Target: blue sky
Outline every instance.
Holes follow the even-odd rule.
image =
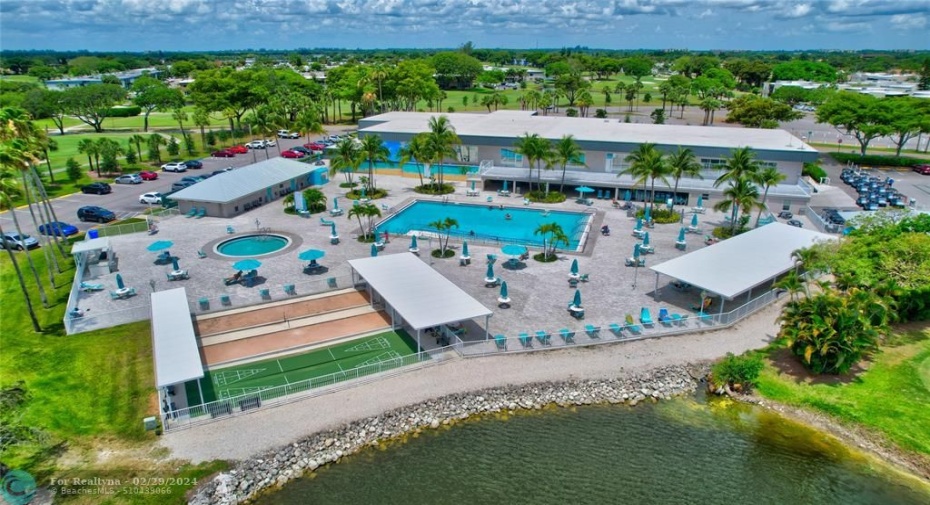
[[[930,49],[930,0],[407,0],[1,0],[0,5],[0,46],[4,49],[38,49],[111,51],[329,48],[456,47],[469,40],[478,48],[551,48],[579,46],[615,49],[738,49],[761,50],[828,49]]]

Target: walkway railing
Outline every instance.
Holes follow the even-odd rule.
[[[380,362],[280,386],[189,407],[162,412],[163,423],[166,431],[212,422],[229,416],[243,413],[265,407],[287,403],[356,385],[356,381],[367,377],[391,375],[410,370],[412,365],[424,365],[440,363],[451,358],[454,354],[445,352],[452,349],[448,346]]]
[[[200,314],[245,307],[292,298],[296,296],[305,296],[352,287],[352,279],[350,274],[330,275],[321,272],[315,279],[279,285],[259,284],[248,295],[224,294],[189,300],[190,311],[195,314]]]
[[[561,348],[596,345],[620,341],[630,341],[678,335],[728,327],[776,301],[780,290],[772,290],[731,311],[722,313],[685,314],[680,321],[659,322],[656,311],[651,313],[654,324],[647,328],[637,320],[633,325],[628,325],[619,317],[616,323],[601,326],[591,325],[583,325],[579,327],[566,327],[568,335],[563,336],[560,329],[526,328],[527,339],[521,341],[519,334],[508,334],[502,342],[498,342],[493,339],[493,331],[491,340],[464,341],[456,337],[452,345],[463,357],[472,357],[511,352],[528,352]],[[537,335],[537,331],[542,331],[543,335]]]

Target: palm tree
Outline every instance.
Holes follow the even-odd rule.
[[[730,185],[724,190],[723,195],[726,199],[714,205],[714,209],[718,211],[731,213],[731,233],[736,234],[739,218],[739,212],[748,213],[759,206],[759,192],[757,186],[747,179],[738,179],[730,182]]]
[[[708,125],[713,124],[713,112],[720,108],[722,104],[719,100],[713,97],[707,97],[702,100],[699,105],[701,109],[704,113],[703,125]]]
[[[583,159],[584,153],[572,135],[565,135],[555,144],[554,155],[555,159],[561,164],[562,174],[559,189],[559,193],[563,192],[564,183],[566,172],[567,164],[579,165],[578,164],[584,165]]]
[[[294,125],[297,131],[307,136],[307,142],[310,143],[310,135],[313,134],[317,135],[326,133],[320,120],[319,110],[315,106],[311,108],[303,110],[298,114]]]
[[[428,141],[424,132],[416,135],[405,145],[399,150],[400,158],[399,162],[401,169],[411,160],[415,161],[421,188],[424,184],[422,166],[421,161],[430,159],[430,156],[426,149]]]
[[[326,209],[327,201],[327,197],[322,191],[317,188],[309,188],[303,191],[304,199],[307,205],[307,209],[311,212],[319,212]]]
[[[539,169],[539,163],[546,158],[551,148],[549,142],[541,137],[537,133],[531,134],[525,132],[523,136],[517,138],[514,144],[515,151],[523,156],[527,161],[529,169],[529,176],[530,192],[533,191],[532,186],[533,172],[534,168]],[[539,171],[540,175],[541,181],[541,171]]]
[[[438,188],[441,192],[444,182],[444,172],[442,169],[442,163],[446,157],[456,157],[456,152],[452,146],[461,144],[461,140],[456,133],[454,128],[446,115],[432,116],[428,123],[429,132],[426,137],[426,150],[432,157],[431,164],[439,164],[440,167],[438,181]]]
[[[804,292],[805,288],[805,284],[795,270],[793,270],[788,272],[785,276],[774,284],[775,288],[784,289],[789,293],[789,300],[796,300],[799,294]]]
[[[141,163],[143,159],[141,152],[141,144],[146,142],[146,137],[136,134],[128,138],[130,145],[135,145],[136,150],[139,162]]]
[[[386,162],[389,160],[390,152],[378,134],[364,136],[361,141],[360,149],[368,163],[368,190],[369,194],[373,194],[376,187],[374,176],[374,164],[379,161]]]
[[[94,156],[99,155],[99,147],[92,139],[86,138],[80,140],[77,144],[78,152],[86,154],[88,159],[90,169],[95,171],[95,167],[93,162]],[[99,167],[96,170],[100,176]]]
[[[357,218],[364,238],[366,241],[372,230],[372,220],[376,217],[380,217],[382,212],[374,205],[370,203],[363,203],[365,204],[355,205],[348,211],[347,216],[350,220],[353,217]],[[368,227],[364,226],[362,222],[363,217],[367,218]]]
[[[634,177],[635,184],[643,183],[645,193],[646,181],[651,179],[652,183],[652,189],[650,197],[650,205],[654,210],[655,190],[654,192],[656,178],[662,181],[668,186],[668,181],[666,176],[670,174],[670,170],[664,159],[664,155],[651,143],[645,143],[640,145],[629,155],[624,159],[631,165],[626,169],[617,174],[619,175],[629,174]]]
[[[178,122],[182,137],[185,135],[185,132],[183,124],[184,121],[187,121],[188,115],[181,106],[174,108],[172,114],[172,119]]]
[[[445,253],[451,236],[451,229],[460,227],[458,221],[450,217],[446,217],[446,218],[429,223],[428,226],[435,229],[439,233],[440,253],[440,257],[445,257]]]
[[[150,161],[154,161],[157,163],[161,163],[161,146],[166,145],[167,141],[163,136],[157,133],[153,133],[147,137],[148,152]],[[99,163],[98,165],[98,176],[99,174]]]
[[[362,160],[360,150],[357,144],[351,138],[345,138],[338,143],[336,147],[336,153],[332,158],[330,163],[331,169],[331,176],[340,171],[346,176],[346,183],[353,184],[352,175],[357,170],[360,165]]]
[[[534,235],[541,235],[543,238],[544,254],[544,258],[548,259],[553,256],[559,243],[563,243],[568,244],[568,238],[563,229],[558,223],[554,222],[540,224],[534,232]]]
[[[737,197],[742,197],[752,192],[746,186],[756,187],[750,182],[756,179],[760,166],[755,159],[755,155],[750,147],[742,147],[733,150],[727,160],[724,173],[715,180],[714,187],[718,187],[725,182],[729,182],[731,186],[724,194],[728,193]],[[716,205],[715,208],[728,209],[731,213],[731,224],[733,232],[736,232],[737,220],[737,215],[740,209],[741,204],[734,200],[728,205]],[[756,199],[758,196],[758,189],[755,189]]]
[[[196,107],[191,117],[194,124],[199,127],[200,131],[203,149],[206,149],[207,142],[206,141],[205,127],[210,126],[210,116],[209,111],[201,107]]]
[[[675,182],[673,194],[673,210],[677,195],[680,179],[683,177],[695,177],[703,180],[701,173],[702,167],[691,150],[687,148],[683,148],[679,146],[677,150],[668,156],[667,162],[671,176],[674,177]]]
[[[764,190],[761,203],[755,224],[755,227],[758,227],[762,212],[766,207],[767,195],[771,187],[775,186],[786,179],[786,175],[780,173],[776,167],[767,167],[758,174],[755,180],[756,183],[761,184]]]
[[[378,92],[377,98],[379,106],[379,111],[384,113],[383,100],[382,82],[390,75],[383,65],[379,63],[374,65],[369,71],[369,77],[377,82]]]

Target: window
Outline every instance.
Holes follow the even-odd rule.
[[[511,167],[522,167],[523,163],[523,158],[522,154],[521,154],[509,149],[501,149],[500,153],[501,159],[501,165]]]
[[[579,169],[586,168],[586,164],[585,162],[586,158],[585,153],[581,153],[578,158],[576,163],[569,162],[566,166],[568,168],[572,168]]]

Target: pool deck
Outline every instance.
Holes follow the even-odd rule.
[[[348,287],[350,283],[349,259],[369,257],[371,245],[357,242],[358,220],[322,215],[323,219],[335,221],[342,242],[334,246],[329,242],[330,227],[321,225],[319,214],[304,218],[283,213],[283,203],[276,201],[232,219],[205,217],[200,219],[177,216],[158,220],[159,234],[152,236],[142,233],[111,237],[111,243],[119,261],[119,270],[126,285],[135,288],[138,296],[112,301],[108,292],[116,288],[114,273],[87,281],[106,285],[104,291],[80,294],[79,307],[88,312],[74,323],[87,330],[148,318],[152,285],[156,291],[185,286],[192,312],[200,315],[199,299],[208,298],[211,312],[221,307],[220,296],[229,296],[229,309],[264,303],[260,290],[267,289],[271,301],[285,299],[284,285],[293,284],[298,295]],[[621,321],[627,312],[637,318],[641,307],[648,307],[654,318],[661,306],[673,313],[691,313],[690,306],[699,303],[699,292],[680,293],[667,284],[673,279],[660,278],[658,300],[654,298],[656,275],[647,268],[627,268],[622,260],[630,256],[637,240],[630,234],[636,220],[625,211],[613,208],[610,200],[595,200],[592,207],[578,205],[573,198],[559,205],[532,204],[531,207],[584,211],[591,208],[597,211],[587,246],[582,254],[559,252],[560,260],[544,264],[531,259],[514,269],[505,267],[507,258],[498,247],[469,241],[471,265],[461,267],[458,257],[442,260],[430,257],[428,240],[420,241],[420,258],[493,311],[490,333],[516,337],[519,332],[549,331],[557,339],[562,327],[580,331],[587,324],[602,326]],[[254,288],[241,285],[224,286],[223,279],[235,273],[231,266],[234,260],[210,254],[207,246],[241,233],[254,232],[260,227],[294,236],[293,247],[260,258],[259,279]],[[378,175],[376,184],[390,191],[390,196],[373,203],[392,208],[411,198],[440,201],[444,198],[416,194],[411,187],[417,182],[406,177]],[[680,225],[671,223],[649,230],[656,253],[644,256],[649,266],[686,254],[674,247]],[[171,254],[178,256],[181,268],[189,271],[189,280],[168,281],[166,275],[172,266],[154,265],[155,254],[145,249],[154,240],[172,240]],[[578,257],[581,274],[589,274],[589,281],[579,284],[587,319],[576,321],[566,309],[575,294],[568,284],[569,264]],[[482,191],[478,197],[465,197],[467,182],[456,183],[456,193],[447,197],[453,201],[485,204],[490,195],[494,204],[524,208],[520,196],[502,197],[491,191]],[[494,273],[509,285],[510,308],[497,307],[498,288],[485,288],[486,254],[498,255]],[[302,272],[306,262],[297,259],[297,252],[311,248],[324,250],[327,255],[318,262],[325,268],[311,276]],[[322,188],[330,202],[336,196],[347,213],[346,189],[339,188],[340,176]],[[410,238],[392,236],[381,254],[406,253]],[[723,221],[723,215],[709,210],[698,218],[706,233]],[[688,252],[705,247],[702,234],[688,234]],[[484,338],[484,331],[469,331],[465,339]],[[601,236],[598,231],[603,223],[610,227],[611,236]],[[208,251],[207,258],[198,258],[198,250]],[[235,235],[227,235],[227,225],[234,227]],[[453,241],[450,245],[458,252],[461,244]],[[333,278],[337,288],[331,288],[328,279]],[[740,303],[727,303],[727,311]],[[477,329],[477,321],[466,327]]]

